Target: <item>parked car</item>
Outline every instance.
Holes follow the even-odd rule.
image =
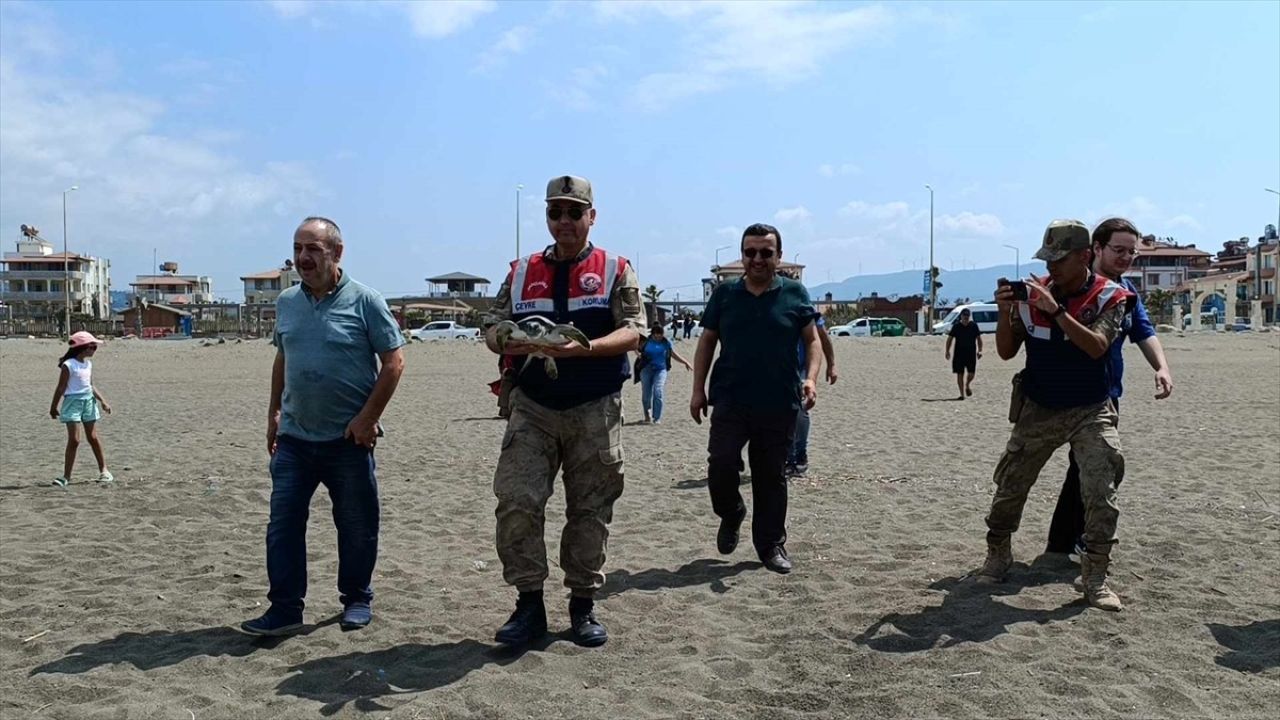
[[[932,327],[932,334],[940,334],[944,335],[950,332],[952,326],[958,321],[962,310],[970,309],[972,321],[978,324],[981,333],[995,333],[998,321],[998,306],[993,303],[972,303],[958,306],[951,311],[939,322]]]
[[[829,335],[840,337],[877,337],[884,336],[897,337],[905,335],[907,331],[906,325],[896,318],[860,318],[848,324],[833,327],[828,330]]]
[[[1251,319],[1247,317],[1236,317],[1228,329],[1238,332],[1251,331],[1252,329]]]
[[[453,321],[432,321],[420,328],[409,331],[412,338],[419,340],[448,339],[478,339],[480,335],[480,329],[464,327]]]
[[[1214,311],[1206,311],[1200,313],[1200,320],[1202,327],[1216,328],[1218,321],[1218,314]],[[1184,314],[1183,319],[1183,329],[1190,329],[1192,321],[1192,316],[1189,312]]]

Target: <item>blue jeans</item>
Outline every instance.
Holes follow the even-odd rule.
[[[788,454],[788,464],[807,463],[807,446],[811,423],[809,411],[801,407],[796,416],[794,438]]]
[[[338,536],[338,587],[343,605],[355,602],[372,602],[371,580],[376,560],[379,526],[379,508],[373,452],[346,439],[323,442],[311,442],[280,435],[276,452],[271,461],[272,488],[267,536],[267,568],[270,587],[268,597],[273,608],[301,615],[307,588],[307,561],[305,536],[311,498],[320,483],[328,489]]]
[[[666,369],[652,365],[647,365],[641,369],[641,380],[642,404],[646,415],[650,415],[654,421],[660,420],[664,406],[665,384],[668,372]]]

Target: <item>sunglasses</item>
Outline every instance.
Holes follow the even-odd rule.
[[[746,248],[742,250],[742,255],[749,259],[755,259],[758,254],[760,258],[766,260],[771,259],[775,254],[775,250],[771,248],[758,249],[756,248]]]
[[[551,221],[559,221],[561,217],[567,214],[570,219],[574,221],[580,221],[588,208],[581,207],[564,208],[556,207],[549,207],[546,212],[547,218]]]

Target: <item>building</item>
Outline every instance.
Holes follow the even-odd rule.
[[[141,337],[156,337],[173,334],[191,334],[191,313],[181,309],[157,303],[138,303],[122,312],[124,329]]]
[[[746,273],[741,259],[722,265],[714,265],[709,269],[713,277],[703,279],[703,302],[709,301],[712,293],[718,284],[741,277]],[[804,265],[782,261],[778,265],[778,274],[793,278],[802,282]]]
[[[1211,269],[1211,254],[1198,249],[1193,245],[1181,246],[1148,235],[1142,238],[1138,246],[1138,252],[1129,271],[1123,275],[1143,294],[1155,290],[1173,291],[1190,280],[1206,275]]]
[[[459,272],[454,272],[436,277],[426,278],[426,282],[431,286],[427,297],[434,298],[479,298],[485,296],[490,283],[488,279]]]
[[[188,275],[177,275],[178,265],[172,262],[161,263],[160,269],[165,274],[157,275],[139,275],[130,285],[135,295],[146,298],[149,302],[170,305],[198,304],[215,302],[212,287],[212,278],[208,276]]]
[[[38,319],[59,319],[64,314],[67,302],[67,283],[69,278],[71,311],[74,315],[89,316],[101,321],[111,319],[109,260],[73,253],[54,253],[52,244],[41,238],[36,228],[23,224],[16,252],[6,253],[0,261],[0,301],[11,308],[11,316]]]
[[[1247,293],[1250,300],[1260,301],[1264,322],[1270,324],[1280,322],[1276,312],[1277,290],[1277,267],[1280,263],[1280,239],[1263,237],[1258,244],[1249,250],[1246,260],[1245,270],[1249,287]]]
[[[286,260],[281,268],[241,277],[240,279],[244,284],[244,296],[246,304],[273,304],[284,289],[300,284],[300,277],[291,260]]]

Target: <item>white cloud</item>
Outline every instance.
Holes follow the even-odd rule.
[[[158,98],[116,89],[80,74],[73,58],[84,48],[77,47],[64,64],[36,57],[0,55],[0,107],[24,110],[0,113],[0,226],[29,222],[52,227],[60,216],[61,191],[74,183],[81,189],[70,198],[75,238],[85,252],[116,258],[114,284],[122,287],[130,278],[121,275],[121,261],[141,256],[158,244],[175,253],[173,260],[206,252],[205,258],[226,258],[228,249],[254,247],[281,216],[300,216],[314,209],[314,200],[323,194],[305,166],[287,161],[249,162],[235,156],[237,132],[215,128],[187,129],[187,119]],[[23,24],[5,17],[3,37],[24,32]],[[219,294],[239,294],[224,282],[215,288]],[[175,126],[184,128],[180,133],[166,129]]]
[[[730,236],[735,237],[740,233],[740,228],[733,226],[723,226],[715,230],[715,233],[720,236]]]
[[[784,208],[777,211],[774,216],[774,219],[779,222],[803,222],[811,219],[811,213],[807,208],[802,205],[792,208]]]
[[[891,13],[880,5],[831,12],[826,4],[810,2],[605,2],[596,4],[597,16],[607,22],[635,22],[654,16],[680,28],[684,52],[678,53],[677,67],[655,71],[643,77],[632,90],[632,102],[644,110],[658,110],[685,98],[713,91],[741,82],[762,82],[777,86],[788,85],[816,74],[829,59],[880,32],[892,22]]]
[[[603,64],[597,64],[575,68],[571,70],[567,81],[554,83],[544,81],[544,85],[552,100],[571,109],[582,111],[590,110],[596,107],[596,97],[601,87],[601,81],[611,73]]]
[[[440,38],[454,34],[472,25],[480,16],[493,12],[496,8],[496,3],[491,0],[432,0],[428,2],[408,2],[400,5],[408,15],[414,32],[418,35],[429,38]]]
[[[1105,206],[1101,211],[1091,209],[1084,218],[1092,218],[1095,225],[1110,217],[1122,217],[1131,221],[1145,234],[1154,234],[1160,236],[1168,236],[1176,232],[1200,233],[1204,228],[1195,217],[1187,213],[1166,211],[1161,205],[1144,196],[1135,196],[1125,201]]]
[[[1005,230],[1002,222],[997,216],[990,214],[978,214],[966,211],[955,215],[944,215],[935,219],[935,226],[959,236],[968,237],[997,237],[1004,234]]]
[[[291,19],[303,17],[311,13],[314,8],[314,4],[308,0],[269,0],[268,4],[280,17]]]
[[[379,2],[321,3],[308,0],[271,0],[268,5],[282,18],[289,20],[308,19],[313,27],[321,26],[321,15],[333,12],[354,13],[369,16],[382,16],[389,10],[408,20],[411,31],[418,36],[434,39],[450,36],[468,28],[480,17],[494,11],[498,4],[492,0],[423,0]]]
[[[831,178],[831,177],[852,175],[860,172],[860,168],[853,164],[849,163],[838,164],[840,165],[826,164],[820,165],[817,172],[824,177]]]
[[[477,72],[486,72],[497,68],[503,65],[509,57],[521,54],[526,50],[534,35],[533,29],[527,26],[516,26],[502,33],[498,40],[481,54],[474,69]]]
[[[906,202],[898,201],[881,204],[874,204],[861,201],[852,201],[839,211],[841,215],[870,219],[883,222],[896,221],[908,217],[910,210],[909,206]]]

